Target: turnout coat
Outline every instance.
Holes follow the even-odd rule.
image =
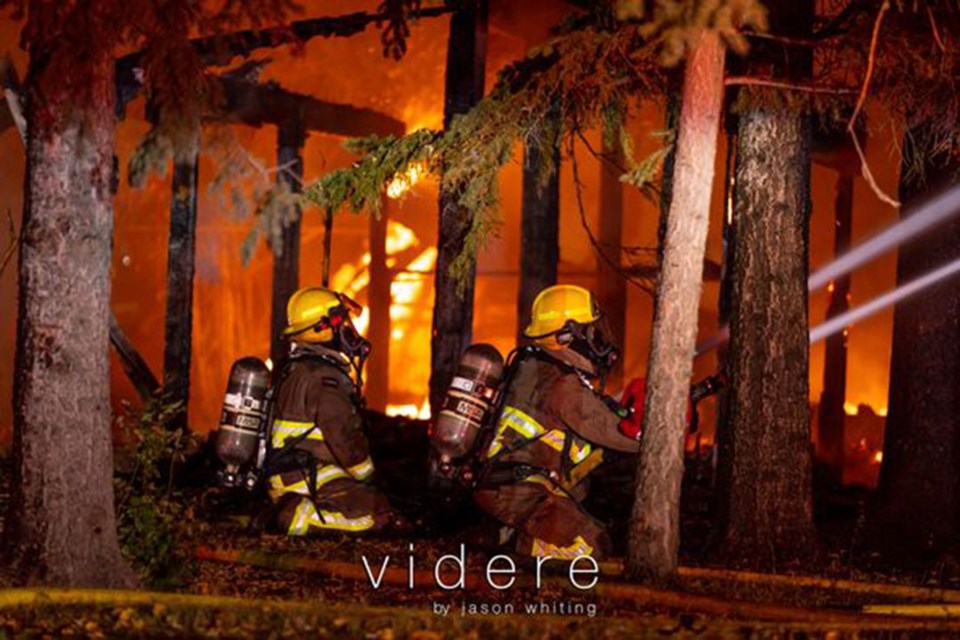
[[[601,463],[604,449],[638,452],[639,443],[619,432],[621,418],[590,385],[589,378],[595,375],[595,367],[584,357],[570,350],[548,351],[536,349],[520,363],[508,387],[493,441],[484,455],[485,462],[474,498],[484,511],[516,531],[516,552],[526,555],[571,558],[580,555],[606,556],[610,551],[610,540],[605,528],[579,505],[586,493],[585,478]]]
[[[279,507],[277,519],[280,528],[290,535],[299,536],[330,529],[351,532],[357,532],[380,528],[391,521],[390,507],[386,499],[372,484],[374,466],[369,454],[369,446],[362,428],[361,399],[349,372],[349,365],[339,352],[316,345],[297,345],[280,372],[276,387],[271,448],[281,453],[268,481],[269,495]]]

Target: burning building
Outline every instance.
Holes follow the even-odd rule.
[[[213,151],[201,154],[193,312],[189,424],[202,433],[215,427],[229,363],[242,354],[268,357],[271,337],[270,303],[273,255],[261,240],[244,266],[240,256],[255,221],[238,213],[216,187],[221,168]],[[443,86],[448,17],[421,19],[414,25],[407,55],[399,62],[383,58],[378,32],[372,28],[349,38],[314,38],[296,52],[284,47],[257,51],[254,57],[264,62],[257,81],[276,84],[293,93],[373,111],[402,123],[406,131],[442,126]],[[390,412],[426,417],[432,303],[437,231],[437,184],[415,168],[391,182],[385,194],[385,253],[390,282],[389,366],[386,396],[375,401]],[[116,137],[121,180],[116,199],[112,308],[122,328],[156,374],[162,373],[168,228],[172,195],[169,175],[151,175],[142,188],[128,186],[127,163],[148,129],[142,97],[130,104]],[[505,353],[513,347],[519,322],[516,306],[520,252],[521,153],[500,175],[503,225],[479,255],[474,340],[492,343]],[[892,312],[885,312],[850,329],[846,404],[871,406],[881,416],[886,409]],[[630,187],[623,186],[619,210],[602,198],[602,164],[580,143],[586,224],[596,231],[610,219],[617,219],[622,246],[655,246],[658,206]],[[547,37],[547,29],[561,14],[556,3],[543,1],[491,4],[486,85],[492,86],[498,69]],[[371,225],[366,217],[337,212],[333,224],[330,282],[370,308]],[[608,274],[583,228],[570,166],[564,162],[560,174],[560,280],[595,288]],[[12,420],[10,406],[16,318],[16,269],[0,273],[0,439],[9,440]],[[248,160],[247,192],[260,180],[274,180],[278,134],[273,124],[210,123],[226,131]],[[648,293],[630,285],[621,289],[626,377],[644,373],[653,304]],[[836,169],[814,165],[810,263],[814,267],[833,256]],[[0,215],[9,211],[18,229],[24,169],[23,147],[13,126],[0,132]],[[315,130],[306,137],[303,152],[303,182],[353,161],[340,135]],[[303,212],[299,282],[320,283],[323,260],[324,213],[310,208]],[[853,243],[896,218],[896,211],[878,200],[862,181],[854,180]],[[852,300],[866,300],[894,286],[895,257],[887,254],[852,276]],[[664,116],[658,105],[636,105],[629,126],[640,156],[658,147]],[[869,159],[882,185],[894,191],[898,166],[877,130],[878,143],[868,146]],[[708,260],[722,261],[723,166],[718,166]],[[718,282],[705,282],[699,322],[702,335],[717,331]],[[359,1],[306,2],[306,15],[335,15],[369,7]],[[114,356],[113,386],[115,410],[138,396]],[[25,55],[14,46],[19,26],[6,18],[0,24],[0,39],[20,70],[25,69]],[[811,359],[811,402],[820,400],[824,346],[814,346]],[[827,293],[810,297],[811,321],[815,325],[827,312]],[[712,372],[716,365],[712,355],[696,362],[698,376]],[[594,131],[587,142],[599,149],[601,135]]]

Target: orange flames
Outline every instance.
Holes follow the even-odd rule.
[[[420,249],[420,241],[411,229],[395,221],[388,221],[386,245],[387,265],[392,272],[390,313],[391,325],[390,343],[391,393],[404,398],[405,402],[387,405],[387,415],[400,415],[424,419],[429,418],[429,408],[425,393],[429,376],[429,358],[422,355],[429,352],[429,335],[432,288],[428,278],[436,264],[437,250],[434,246]],[[357,262],[344,264],[331,279],[332,287],[360,300],[365,300],[370,280],[369,268],[371,256],[368,250]],[[357,330],[364,334],[369,326],[369,304],[365,304],[360,315],[353,320]]]

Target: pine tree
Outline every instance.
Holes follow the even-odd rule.
[[[686,57],[670,199],[663,241],[661,267],[657,285],[641,445],[627,555],[627,570],[630,575],[659,577],[671,573],[676,567],[680,533],[679,504],[683,467],[686,414],[696,334],[714,166],[724,92],[725,47],[720,32],[735,33],[740,26],[750,22],[763,23],[763,14],[753,2],[663,2],[656,3],[654,21],[663,32],[667,62]]]
[[[435,281],[435,299],[431,351],[430,404],[433,414],[437,414],[462,352],[470,343],[472,336],[476,256],[461,258],[473,223],[474,212],[460,203],[460,193],[441,187],[438,233],[438,252]],[[468,112],[484,95],[488,7],[486,0],[470,0],[451,17],[447,60],[444,123],[447,128],[455,116]],[[462,262],[459,277],[450,270],[459,257]]]
[[[202,67],[187,39],[193,26],[207,26],[211,17],[221,26],[279,20],[286,7],[285,1],[231,4],[218,16],[204,15],[188,0],[158,3],[147,0],[83,0],[68,4],[25,0],[0,0],[0,7],[10,6],[26,18],[24,37],[30,57],[26,82],[27,166],[23,220],[24,233],[19,262],[19,302],[14,400],[14,468],[10,512],[3,535],[7,559],[25,581],[67,586],[130,586],[134,581],[119,552],[114,512],[108,348],[112,217],[111,187],[115,120],[115,55],[121,47],[149,45],[144,65],[154,101],[162,108],[162,121],[171,135],[193,132],[182,123],[195,122],[202,105],[183,97],[204,94]]]
[[[960,468],[960,396],[956,382],[960,369],[960,291],[955,282],[946,282],[923,292],[896,308],[894,316],[889,403],[879,487],[870,515],[869,544],[890,559],[925,562],[937,560],[944,552],[953,550],[960,514],[960,489],[956,483]],[[908,210],[927,190],[955,182],[960,168],[955,151],[930,152],[933,141],[929,127],[920,125],[904,134],[900,195]],[[900,248],[897,267],[897,282],[902,284],[960,257],[960,222],[953,220],[939,229]]]
[[[735,218],[730,326],[728,414],[720,460],[726,504],[726,534],[721,550],[733,562],[771,570],[786,560],[808,559],[816,544],[812,516],[809,396],[807,274],[811,128],[805,99],[746,88],[741,89],[734,196]],[[749,68],[767,72],[784,81],[803,82],[812,73],[810,51],[795,51],[777,41],[755,45],[748,61]],[[769,20],[773,32],[798,38],[809,37],[813,19],[812,2],[770,5]]]

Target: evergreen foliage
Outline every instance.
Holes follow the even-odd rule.
[[[745,46],[738,26],[765,27],[764,11],[757,0],[709,0],[678,2],[591,2],[589,12],[573,16],[557,28],[552,38],[500,72],[496,86],[470,112],[456,117],[445,131],[416,131],[400,138],[370,138],[348,142],[348,148],[361,155],[353,166],[333,171],[305,189],[305,199],[325,209],[378,212],[386,184],[418,162],[439,179],[444,190],[459,194],[459,203],[476,213],[463,253],[451,268],[463,277],[477,250],[498,227],[498,172],[511,159],[518,144],[538,146],[543,158],[542,181],[557,169],[549,162],[558,137],[566,137],[568,153],[572,153],[573,142],[590,129],[602,128],[607,139],[620,136],[628,165],[622,181],[645,189],[657,173],[673,137],[658,131],[666,146],[638,162],[623,122],[633,101],[659,98],[666,89],[664,66],[680,61],[693,34],[700,28],[718,29],[738,51]],[[560,131],[547,130],[556,121]]]
[[[120,427],[134,444],[131,470],[127,473],[117,473],[115,480],[119,535],[122,551],[137,572],[142,584],[152,587],[168,588],[176,586],[185,578],[190,562],[188,551],[183,546],[183,537],[190,520],[188,509],[182,496],[175,495],[173,474],[175,467],[184,461],[187,449],[197,449],[197,436],[183,428],[169,429],[170,421],[183,410],[180,405],[156,398],[137,411],[128,408],[128,414],[119,420]]]

